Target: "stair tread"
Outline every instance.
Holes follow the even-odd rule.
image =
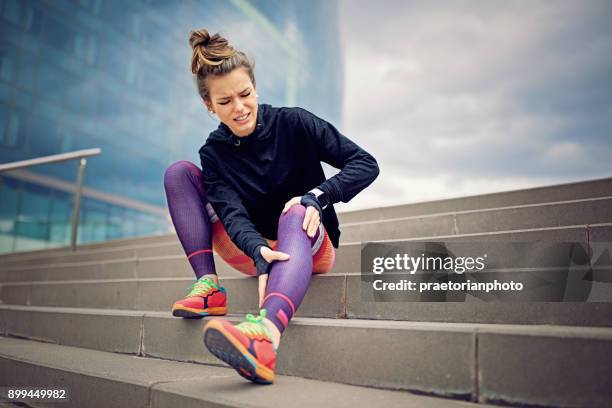
[[[228,368],[189,363],[185,363],[84,349],[13,338],[0,338],[0,359],[15,361],[91,377],[148,387],[152,393],[166,393],[196,402],[221,402],[230,406],[244,406],[247,400],[249,406],[283,406],[287,407],[318,406],[350,407],[379,405],[387,407],[491,407],[487,405],[412,394],[407,392],[361,387],[288,376],[278,375],[274,386],[257,386],[247,383],[232,370]],[[87,393],[86,389],[70,389],[71,385],[58,383],[52,385],[69,387],[69,393]]]
[[[545,325],[474,323],[439,322],[386,320],[353,318],[349,319],[340,319],[317,317],[294,317],[291,322],[292,325],[311,326],[326,326],[354,328],[402,330],[431,330],[526,335],[535,335],[561,337],[585,337],[612,340],[612,327],[593,327],[561,325]],[[87,308],[44,306],[10,305],[0,305],[0,310],[45,313],[83,314],[110,316],[131,316],[135,317],[142,316],[161,318],[180,319],[171,315],[170,311],[157,311]],[[231,321],[241,321],[245,315],[229,313],[226,318]]]

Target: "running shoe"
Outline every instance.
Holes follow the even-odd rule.
[[[259,384],[270,384],[274,382],[275,375],[276,351],[273,345],[269,331],[262,322],[266,315],[266,310],[262,308],[258,317],[248,314],[243,322],[235,325],[224,319],[213,319],[204,327],[204,343],[211,353],[234,368],[242,377]]]
[[[217,316],[221,316],[227,314],[227,301],[225,288],[220,286],[214,282],[212,278],[208,277],[203,277],[189,287],[190,293],[183,299],[175,302],[172,308],[172,313],[174,316],[188,318],[199,318],[210,315]]]

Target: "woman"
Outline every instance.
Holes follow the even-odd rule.
[[[171,216],[180,240],[198,279],[185,299],[177,301],[173,307],[173,315],[184,317],[221,316],[227,313],[225,289],[219,285],[214,266],[212,248],[230,265],[246,274],[258,275],[260,316],[249,315],[242,323],[234,325],[223,319],[213,319],[204,327],[204,341],[210,352],[236,369],[240,375],[256,383],[273,383],[276,353],[281,336],[305,295],[312,273],[326,273],[332,269],[340,234],[333,204],[340,201],[347,202],[376,178],[379,171],[374,158],[341,134],[329,123],[300,108],[278,108],[258,103],[253,66],[244,53],[234,50],[220,34],[211,35],[203,29],[190,33],[190,44],[193,50],[191,66],[199,92],[207,109],[218,117],[220,124],[210,135],[200,151],[202,170],[192,163],[181,161],[170,166],[165,173],[165,187]],[[326,181],[321,161],[340,169],[339,173]]]

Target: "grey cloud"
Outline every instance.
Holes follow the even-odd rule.
[[[426,198],[428,194],[409,188],[397,188],[415,181],[426,190],[430,179],[439,196],[452,196],[511,188],[529,187],[539,182],[549,183],[608,176],[612,170],[610,162],[612,120],[611,107],[612,55],[611,2],[544,1],[498,2],[387,2],[379,3],[347,1],[343,3],[343,35],[345,42],[346,67],[344,131],[375,154],[381,166],[381,176],[370,190],[371,201],[365,198],[356,205],[386,205]],[[391,196],[385,193],[392,190],[399,194]]]

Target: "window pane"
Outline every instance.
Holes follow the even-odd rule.
[[[16,231],[16,239],[15,250],[32,250],[45,248],[49,237],[49,224],[48,220],[50,199],[49,201],[49,189],[28,183],[24,183],[20,203],[19,213],[17,218]]]
[[[79,227],[79,242],[96,242],[106,240],[106,226],[107,212],[106,205],[97,201],[90,199],[83,199],[82,203]]]
[[[0,252],[4,253],[13,251],[15,226],[16,219],[19,200],[19,190],[20,182],[14,179],[6,177],[0,177]]]
[[[48,239],[49,226],[48,221],[50,200],[49,197],[49,190],[45,188],[26,183],[22,192],[19,212],[17,226],[17,235],[21,237],[26,237],[35,239],[46,240]]]
[[[71,227],[71,221],[73,206],[73,196],[62,192],[54,192],[53,195],[51,204],[50,225],[50,241],[56,244],[69,245],[70,241]]]

